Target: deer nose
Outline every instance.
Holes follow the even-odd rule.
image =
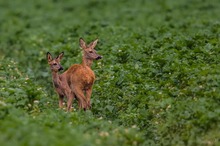
[[[63,67],[61,67],[60,66],[59,71],[63,70]]]
[[[102,56],[99,56],[95,59],[97,60],[102,59]]]

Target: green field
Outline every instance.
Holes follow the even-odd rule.
[[[216,0],[98,0],[27,0],[0,0],[0,146],[64,146],[68,145],[75,146],[220,146],[220,28],[220,2]],[[96,49],[103,59],[94,62],[92,67],[96,75],[96,81],[93,87],[92,102],[92,109],[85,112],[78,109],[77,100],[73,105],[75,111],[67,112],[58,108],[58,96],[53,88],[51,72],[45,56],[48,51],[55,56],[63,51],[65,55],[61,63],[66,71],[72,64],[81,63],[82,57],[79,41],[80,36],[89,42],[97,38],[99,39]]]

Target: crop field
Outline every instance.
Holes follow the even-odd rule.
[[[0,146],[135,146],[220,146],[220,1],[214,0],[88,0],[0,0]],[[58,102],[58,96],[53,88],[51,71],[46,58],[48,50],[54,57],[64,51],[64,56],[60,63],[66,71],[72,64],[79,64],[82,60],[82,53],[78,43],[81,36],[88,43],[98,38],[99,40],[95,50],[104,58],[93,62],[92,68],[96,75],[96,80],[94,84],[91,100],[93,109],[85,111],[79,109],[77,100],[74,100],[72,112],[67,112],[63,109],[59,109]]]

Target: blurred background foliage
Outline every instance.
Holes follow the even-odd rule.
[[[220,87],[220,66],[218,57],[220,53],[220,4],[218,0],[180,0],[176,1],[170,0],[139,0],[135,1],[127,0],[93,0],[87,1],[73,0],[43,0],[33,1],[17,0],[15,1],[0,1],[0,132],[0,144],[5,146],[10,145],[92,145],[179,145],[192,145],[208,145],[212,146],[220,144]],[[93,90],[92,101],[92,110],[86,112],[78,111],[76,101],[74,105],[76,111],[69,113],[58,109],[58,97],[53,89],[50,70],[46,60],[46,52],[50,52],[55,56],[64,50],[65,54],[61,63],[66,70],[72,64],[81,63],[81,52],[78,41],[82,36],[88,43],[98,37],[99,41],[96,50],[103,56],[102,60],[93,63],[92,67],[97,77]]]

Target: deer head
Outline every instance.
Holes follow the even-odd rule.
[[[92,60],[98,60],[102,58],[103,57],[98,54],[97,53],[95,49],[96,44],[97,46],[98,39],[95,40],[88,45],[87,46],[85,42],[81,37],[79,41],[80,42],[80,46],[83,50],[83,54],[85,59]]]
[[[60,63],[60,61],[62,58],[64,54],[63,52],[59,54],[56,58],[53,59],[52,55],[48,52],[47,53],[47,57],[48,63],[50,66],[51,71],[55,72],[59,72],[59,71],[63,70],[63,68]]]

